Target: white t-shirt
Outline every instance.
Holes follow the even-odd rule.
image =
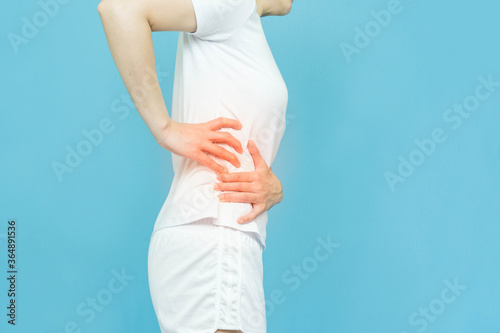
[[[255,0],[192,0],[197,22],[197,31],[193,33],[180,32],[177,50],[171,119],[183,123],[203,123],[222,116],[239,120],[243,124],[241,129],[224,128],[220,130],[233,134],[241,143],[244,151],[241,155],[228,144],[216,143],[236,154],[242,165],[237,169],[229,161],[208,155],[231,172],[254,171],[255,166],[247,147],[249,138],[254,141],[268,166],[273,162],[286,127],[285,116],[288,99],[287,89],[267,42],[258,13]],[[268,217],[267,210],[249,223],[238,224],[236,220],[252,211],[252,203],[220,202],[217,195],[224,192],[214,190],[213,185],[218,182],[216,172],[193,160],[172,153],[174,177],[169,193],[156,220],[153,232],[161,228],[188,223],[206,217],[215,217],[214,223],[253,233],[265,248],[266,228]]]

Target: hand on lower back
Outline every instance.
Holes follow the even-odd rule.
[[[181,123],[171,120],[166,128],[156,139],[159,144],[164,148],[176,154],[196,161],[208,167],[217,173],[228,172],[225,167],[214,161],[207,153],[228,161],[236,167],[240,167],[240,163],[236,155],[216,143],[224,143],[233,147],[237,152],[242,153],[243,151],[241,144],[234,136],[227,132],[217,131],[222,128],[226,128],[241,129],[242,125],[239,121],[223,117],[220,117],[208,122],[195,124],[185,123]]]

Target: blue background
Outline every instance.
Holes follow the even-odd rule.
[[[374,19],[370,13],[388,8],[388,1],[295,1],[289,16],[262,18],[267,38],[289,90],[287,128],[272,169],[284,185],[284,200],[269,211],[267,248],[264,252],[264,278],[268,312],[268,332],[281,332],[500,332],[500,224],[500,130],[500,86],[455,128],[442,117],[450,107],[474,94],[481,75],[500,82],[499,2],[494,0],[456,1],[401,0],[401,11],[378,31],[372,31],[369,44],[346,58],[340,44],[355,45],[355,27],[362,29]],[[1,332],[64,332],[65,325],[73,321],[84,332],[160,332],[149,295],[147,275],[147,252],[154,221],[168,193],[173,174],[170,153],[159,146],[134,108],[119,114],[111,110],[112,102],[128,95],[110,54],[95,1],[70,1],[15,53],[7,36],[10,32],[21,34],[22,17],[30,18],[41,9],[35,0],[1,3],[2,110],[0,117],[1,166],[0,183]],[[18,220],[18,325],[14,328],[6,324],[6,231],[8,218]],[[94,129],[107,117],[114,127],[81,163],[60,182],[52,168],[53,161],[64,163],[67,145],[74,148],[85,138],[81,131]],[[166,73],[161,82],[166,104],[170,111],[177,32],[154,32],[155,53],[159,71]],[[434,128],[441,128],[446,137],[413,171],[392,189],[385,177],[386,172],[398,173],[399,157],[418,156],[416,140],[429,139]],[[106,288],[114,272],[123,270],[133,278],[90,322],[76,312],[79,305]],[[322,262],[313,259],[319,238],[341,244]],[[455,295],[447,283],[461,285]],[[418,312],[428,308],[432,317],[426,317]],[[294,265],[309,273],[294,274]],[[272,294],[281,291],[280,301],[271,299]]]

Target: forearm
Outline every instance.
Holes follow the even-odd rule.
[[[141,117],[157,141],[159,140],[161,134],[167,126],[170,120],[157,77],[151,26],[139,8],[128,8],[120,4],[110,5],[101,1],[98,10],[103,26],[110,51],[121,77]]]

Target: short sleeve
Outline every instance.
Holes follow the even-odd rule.
[[[194,32],[187,32],[187,34],[206,40],[215,41],[222,41],[226,39],[248,19],[252,13],[256,11],[256,0],[192,0],[192,2],[195,13],[197,24],[197,30]]]

